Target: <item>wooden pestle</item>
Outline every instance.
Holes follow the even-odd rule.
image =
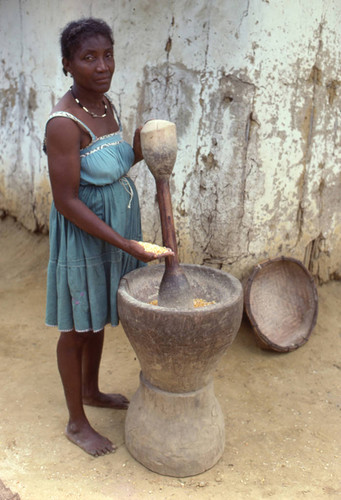
[[[171,200],[169,184],[169,178],[171,174],[175,163],[177,152],[177,146],[176,127],[174,123],[163,120],[151,120],[144,125],[141,131],[141,143],[144,159],[155,179],[162,231],[163,245],[172,249],[175,256],[169,256],[165,258],[165,271],[160,284],[158,299],[158,305],[166,307],[193,307],[193,298],[191,288],[184,272],[179,264],[177,246]]]

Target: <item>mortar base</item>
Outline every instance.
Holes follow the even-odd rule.
[[[125,425],[125,441],[128,450],[135,459],[149,469],[160,474],[178,477],[185,477],[199,474],[213,467],[224,453],[225,431],[223,414],[214,393],[212,381],[204,387],[196,391],[184,393],[174,393],[163,391],[152,385],[144,378],[141,371],[139,388],[131,400],[127,413]]]

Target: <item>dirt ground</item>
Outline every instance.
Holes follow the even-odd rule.
[[[277,500],[288,499],[341,499],[341,470],[340,393],[341,365],[340,352],[341,330],[341,282],[332,282],[319,288],[319,314],[317,324],[307,344],[290,354],[276,354],[260,350],[256,345],[249,323],[245,319],[235,341],[222,359],[214,375],[216,394],[225,416],[226,442],[223,458],[210,470],[197,476],[182,479],[157,475],[145,468],[131,457],[124,444],[124,411],[88,408],[87,413],[95,428],[118,445],[117,453],[98,458],[89,457],[63,436],[67,413],[56,364],[55,348],[59,332],[44,325],[46,267],[48,256],[48,241],[46,236],[30,234],[8,217],[0,222],[0,315],[1,319],[0,352],[1,389],[0,394],[0,480],[23,500],[110,499],[116,500],[173,499],[255,500],[273,497]],[[102,390],[120,392],[131,398],[138,386],[139,364],[122,328],[107,328],[101,375]]]

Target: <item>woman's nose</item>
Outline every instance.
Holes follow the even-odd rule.
[[[103,58],[98,58],[97,70],[100,71],[107,71],[108,69],[108,65],[107,61]]]

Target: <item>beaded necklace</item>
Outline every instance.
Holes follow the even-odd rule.
[[[74,99],[79,106],[86,112],[92,116],[94,118],[103,118],[107,116],[107,105],[104,100],[102,101],[104,105],[105,109],[105,110],[104,114],[100,115],[98,115],[90,111],[84,106],[80,103],[79,99],[75,96],[73,91],[73,87],[71,85],[70,90],[71,94]]]

